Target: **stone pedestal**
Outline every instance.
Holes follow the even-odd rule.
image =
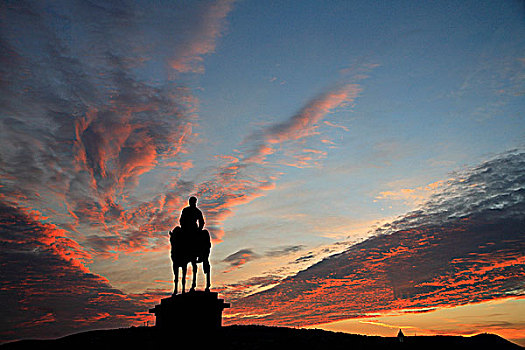
[[[156,317],[156,321],[155,326],[162,329],[189,329],[187,328],[213,329],[220,328],[222,324],[222,313],[224,309],[230,307],[230,303],[225,303],[223,299],[218,299],[218,293],[214,292],[195,291],[176,295],[171,297],[162,299],[160,304],[149,310],[150,313],[154,313]]]

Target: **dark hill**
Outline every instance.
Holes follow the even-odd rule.
[[[153,349],[164,348],[168,345],[175,347],[187,347],[201,349],[240,349],[244,350],[259,349],[269,350],[284,349],[321,349],[325,350],[342,349],[447,349],[522,349],[521,347],[494,334],[482,334],[471,337],[453,336],[407,336],[402,343],[395,337],[368,336],[333,332],[314,329],[299,329],[280,327],[252,326],[228,326],[214,332],[199,332],[198,325],[193,332],[162,332],[153,327],[140,327],[106,330],[97,330],[74,334],[62,338],[51,340],[24,340],[1,345],[1,350],[34,348],[43,349],[91,349],[95,350],[106,349]]]

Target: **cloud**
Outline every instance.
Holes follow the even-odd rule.
[[[275,152],[274,145],[290,141],[295,141],[315,134],[319,122],[328,114],[338,108],[351,103],[358,97],[362,90],[358,84],[348,83],[325,91],[312,99],[294,115],[283,121],[267,127],[249,137],[250,141],[256,141],[256,144],[244,158],[244,162],[254,162],[259,163],[264,162],[267,156]]]
[[[229,264],[230,268],[223,272],[229,272],[235,269],[239,268],[243,265],[252,260],[259,258],[259,255],[254,252],[253,250],[249,249],[242,249],[226,257],[222,261]]]
[[[196,31],[195,31],[178,46],[176,57],[170,63],[172,68],[180,72],[187,73],[187,72],[202,73],[204,70],[202,63],[204,55],[214,52],[217,40],[220,36],[223,30],[224,25],[224,21],[226,17],[232,9],[234,0],[218,0],[206,4],[202,9],[198,5],[201,19],[201,24]]]
[[[290,246],[282,247],[265,252],[265,256],[270,257],[280,257],[288,255],[302,250],[305,246],[303,245],[292,245]]]
[[[185,154],[194,138],[196,100],[189,88],[177,80],[179,73],[202,72],[204,56],[213,52],[225,27],[225,20],[233,7],[233,1],[188,2],[146,7],[131,1],[111,2],[60,1],[47,4],[31,1],[2,4],[0,67],[0,102],[2,110],[0,137],[7,141],[0,151],[1,199],[21,213],[28,208],[38,208],[47,221],[36,216],[31,219],[45,229],[37,242],[22,242],[38,252],[44,248],[41,264],[46,264],[28,278],[36,281],[37,275],[48,276],[45,285],[53,283],[55,276],[50,269],[68,268],[73,280],[87,280],[78,290],[93,289],[93,295],[103,290],[109,303],[109,295],[126,300],[125,311],[115,312],[97,307],[84,314],[78,310],[78,324],[86,325],[119,322],[115,314],[132,319],[137,306],[133,297],[113,289],[107,280],[89,272],[85,265],[93,259],[117,259],[120,255],[168,250],[166,231],[176,223],[178,214],[189,194],[197,194],[215,242],[223,236],[223,223],[235,206],[250,202],[272,189],[282,172],[265,166],[254,158],[264,161],[279,151],[276,144],[285,144],[286,154],[277,154],[276,164],[288,163],[303,167],[314,164],[327,154],[303,143],[317,132],[318,125],[325,116],[355,99],[360,90],[356,84],[346,84],[326,91],[308,101],[296,114],[259,131],[260,138],[249,140],[245,149],[200,183],[181,180],[183,172],[192,163]],[[72,314],[57,316],[56,312],[49,311],[32,315],[43,324],[63,324]],[[6,256],[13,271],[12,284],[17,284],[16,276],[23,268],[24,254]],[[30,220],[22,215],[4,229],[8,232],[18,232],[19,221]],[[229,261],[231,269],[242,266],[242,257]],[[35,305],[49,303],[47,298],[35,300]],[[56,309],[68,309],[66,304],[57,304]],[[247,252],[247,259],[255,259],[257,255]],[[88,302],[80,300],[79,307]]]
[[[303,326],[399,310],[406,312],[423,312],[439,308],[523,295],[524,260],[522,252],[525,247],[522,235],[525,225],[523,196],[525,189],[525,152],[513,151],[495,158],[476,167],[452,174],[454,178],[420,208],[378,228],[375,236],[352,246],[342,253],[331,256],[287,279],[271,289],[238,300],[230,312],[240,316],[230,318],[228,322],[248,322],[249,315],[266,315],[257,319],[257,323]]]
[[[374,201],[381,200],[401,200],[407,205],[413,206],[422,205],[431,195],[437,191],[446,184],[446,181],[441,180],[429,184],[425,186],[421,186],[414,188],[402,188],[398,190],[393,190],[381,191],[375,198],[377,199]]]
[[[266,140],[270,143],[280,143],[289,140],[296,140],[303,137],[311,135],[318,122],[334,109],[341,106],[344,103],[352,102],[359,94],[362,91],[358,84],[346,84],[341,87],[329,90],[308,102],[299,112],[286,121],[279,123],[268,128],[264,132]]]
[[[332,127],[336,128],[340,128],[343,129],[343,130],[348,132],[349,130],[349,128],[343,125],[339,125],[329,121],[324,121],[325,124]]]
[[[274,285],[281,281],[284,278],[282,276],[273,274],[267,274],[267,275],[251,277],[251,278],[234,283],[227,284],[220,289],[221,294],[225,296],[226,299],[234,303],[239,299],[245,296],[251,294],[255,290],[260,290]],[[227,316],[231,318],[231,315]]]
[[[226,163],[213,173],[210,179],[199,184],[195,192],[208,219],[207,224],[215,241],[220,241],[224,233],[222,226],[223,221],[232,214],[232,208],[237,205],[246,204],[263,195],[265,191],[274,189],[276,181],[283,172],[275,167],[284,165],[302,168],[318,165],[321,159],[326,156],[327,152],[304,146],[304,142],[310,137],[317,133],[318,123],[328,114],[348,104],[353,103],[361,91],[360,85],[353,83],[347,83],[327,90],[312,98],[295,114],[282,121],[267,126],[249,135],[241,144],[243,150],[234,157],[230,155],[220,155],[216,158],[225,159]],[[268,161],[268,157],[274,157],[273,163]],[[275,147],[279,144],[279,150]]]
[[[298,258],[291,263],[296,264],[310,261],[316,257],[316,255],[311,252],[308,253]]]
[[[242,298],[269,288],[288,277],[295,275],[298,271],[309,267],[315,262],[321,261],[325,257],[341,251],[348,247],[349,243],[335,243],[334,245],[322,246],[304,253],[297,258],[294,258],[306,247],[303,245],[297,245],[283,246],[268,250],[262,255],[256,254],[252,252],[254,257],[242,263],[246,263],[256,259],[262,259],[266,258],[268,259],[259,263],[265,265],[267,262],[276,258],[281,258],[281,264],[259,276],[255,276],[248,279],[234,283],[225,284],[220,289],[222,295],[229,300],[235,301]],[[239,267],[233,266],[224,272],[229,272]],[[241,250],[238,254],[242,256],[245,250]]]
[[[189,89],[168,77],[173,62],[180,62],[196,69],[203,55],[212,52],[226,16],[232,7],[232,1],[175,3],[159,7],[148,7],[127,1],[117,3],[74,1],[61,1],[46,5],[31,0],[2,5],[3,17],[0,40],[5,49],[0,52],[0,60],[5,63],[0,68],[4,83],[0,85],[0,98],[2,109],[0,136],[9,141],[0,151],[2,186],[0,190],[7,199],[20,202],[28,207],[41,208],[45,215],[52,215],[55,224],[70,231],[79,244],[92,248],[107,256],[111,251],[160,248],[157,233],[173,226],[180,206],[172,197],[189,192],[188,185],[180,180],[181,173],[192,164],[184,155],[194,137],[192,130],[196,102]],[[138,188],[139,181],[152,181],[156,176],[165,182],[159,186]],[[157,77],[153,72],[165,70]]]
[[[169,293],[161,290],[129,295],[112,287],[106,278],[91,272],[86,266],[108,258],[117,259],[119,255],[167,250],[166,230],[172,228],[185,201],[182,196],[194,189],[194,184],[181,179],[181,173],[192,164],[185,153],[195,136],[192,130],[197,102],[190,89],[174,77],[173,62],[179,62],[189,68],[176,71],[199,71],[203,55],[213,52],[232,2],[227,1],[172,3],[161,6],[145,6],[137,2],[124,0],[119,2],[89,1],[59,1],[48,3],[25,1],[2,3],[0,27],[0,103],[1,107],[0,136],[5,141],[0,151],[0,180],[2,260],[2,300],[9,319],[2,319],[2,338],[53,337],[80,330],[130,325],[152,317],[146,311],[152,300]]]
[[[127,295],[111,286],[104,277],[91,273],[84,265],[91,259],[91,255],[68,237],[67,233],[34,212],[3,201],[0,204],[0,239],[3,249],[0,259],[0,263],[3,268],[0,290],[4,310],[9,317],[3,317],[1,321],[0,342],[28,337],[37,338],[54,338],[82,330],[141,324],[145,320],[151,320],[151,316],[147,314],[148,307],[161,296],[168,293],[160,291],[146,293],[142,295]]]

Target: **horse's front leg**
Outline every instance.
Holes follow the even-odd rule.
[[[187,269],[187,265],[185,263],[182,267],[181,265],[182,271],[182,293],[185,293],[185,285]]]
[[[176,266],[174,266],[174,293],[172,294],[176,295],[178,290],[178,267]]]
[[[195,291],[197,278],[197,264],[195,259],[191,261],[192,267],[192,271],[193,275],[191,291]]]

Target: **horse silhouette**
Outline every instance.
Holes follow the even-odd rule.
[[[182,268],[182,293],[185,293],[185,283],[188,263],[192,264],[193,277],[190,291],[194,291],[197,283],[197,263],[203,263],[203,270],[206,276],[206,291],[209,291],[211,286],[210,269],[209,258],[211,246],[210,233],[206,230],[194,230],[188,232],[178,226],[169,232],[171,247],[171,257],[173,265],[174,277],[174,296],[178,291],[178,282],[179,268]]]

